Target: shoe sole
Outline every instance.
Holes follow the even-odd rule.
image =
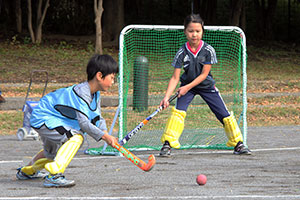
[[[27,180],[33,180],[38,179],[42,179],[45,177],[33,177],[29,178],[24,176],[21,176],[17,174],[16,176],[18,180],[22,180],[20,181]]]
[[[171,154],[169,153],[165,153],[167,154],[159,154],[159,157],[171,157]]]
[[[75,186],[77,184],[73,183],[75,184],[63,185],[54,185],[56,184],[46,185],[44,183],[44,187],[49,188],[67,188]]]
[[[232,153],[235,155],[252,155],[252,153],[250,152],[245,152],[243,153],[237,152]]]

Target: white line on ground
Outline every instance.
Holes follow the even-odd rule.
[[[129,200],[140,199],[165,199],[216,199],[296,199],[300,198],[300,195],[227,195],[229,196],[224,195],[220,195],[218,196],[165,196],[145,197],[141,197],[143,196],[137,197],[131,197],[133,196],[127,197],[56,197],[5,197],[0,197],[0,200],[4,199],[7,200],[24,200],[45,199],[43,200],[52,199],[58,199],[65,200],[63,199],[74,200],[78,199],[89,200],[120,200],[125,199],[123,200],[131,199]]]
[[[186,152],[179,153],[179,151],[176,151],[178,152],[172,154],[172,155],[195,154],[195,155],[202,154],[225,154],[229,153],[231,154],[233,152],[226,150],[221,151],[217,150],[213,150],[215,151],[208,151],[194,152],[190,152],[186,153]],[[256,152],[273,151],[283,151],[296,150],[300,150],[300,147],[283,147],[281,148],[275,148],[257,149],[251,150],[252,152]],[[104,159],[119,158],[116,156],[101,156],[95,157],[97,156],[89,157],[88,156],[86,157],[74,158],[74,160],[85,160],[100,159]],[[2,160],[1,162],[0,160],[0,164],[15,163],[19,163],[24,161],[22,160],[12,160],[8,161]],[[150,155],[137,155],[140,157],[147,157]]]
[[[273,151],[281,151],[296,150],[300,150],[300,147],[283,147],[281,148],[275,148],[259,149],[251,149],[252,152],[256,152]],[[190,152],[187,154],[224,154],[228,153],[232,154],[232,152],[227,150],[220,151],[218,150],[213,150],[213,151],[197,152]],[[176,153],[179,155],[184,154],[182,153]],[[175,152],[174,155],[176,155]]]

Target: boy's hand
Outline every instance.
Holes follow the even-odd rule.
[[[105,133],[102,137],[102,138],[108,145],[113,146],[116,144],[114,143],[118,143],[118,139],[116,137],[112,136],[107,133]]]

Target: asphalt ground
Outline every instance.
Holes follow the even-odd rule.
[[[76,185],[71,188],[43,188],[43,180],[32,180],[22,181],[16,180],[16,169],[29,160],[42,146],[41,142],[30,139],[18,141],[15,135],[5,136],[0,136],[0,199],[227,199],[284,199],[289,200],[300,199],[300,126],[279,127],[248,127],[248,145],[253,154],[247,156],[233,155],[231,150],[208,150],[204,149],[174,150],[169,158],[158,157],[158,151],[151,151],[133,152],[145,162],[150,154],[155,154],[157,163],[150,172],[144,172],[125,158],[117,156],[93,156],[84,154],[82,150],[88,146],[85,142],[65,172],[66,178],[76,180]],[[196,182],[197,174],[204,174],[208,177],[206,185],[200,187]],[[96,143],[89,137],[90,147],[97,147],[103,143]]]

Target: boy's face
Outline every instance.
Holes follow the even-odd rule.
[[[106,91],[111,87],[114,82],[115,74],[109,74],[103,79],[104,78],[100,78],[99,83],[100,81],[100,86],[102,91]]]

